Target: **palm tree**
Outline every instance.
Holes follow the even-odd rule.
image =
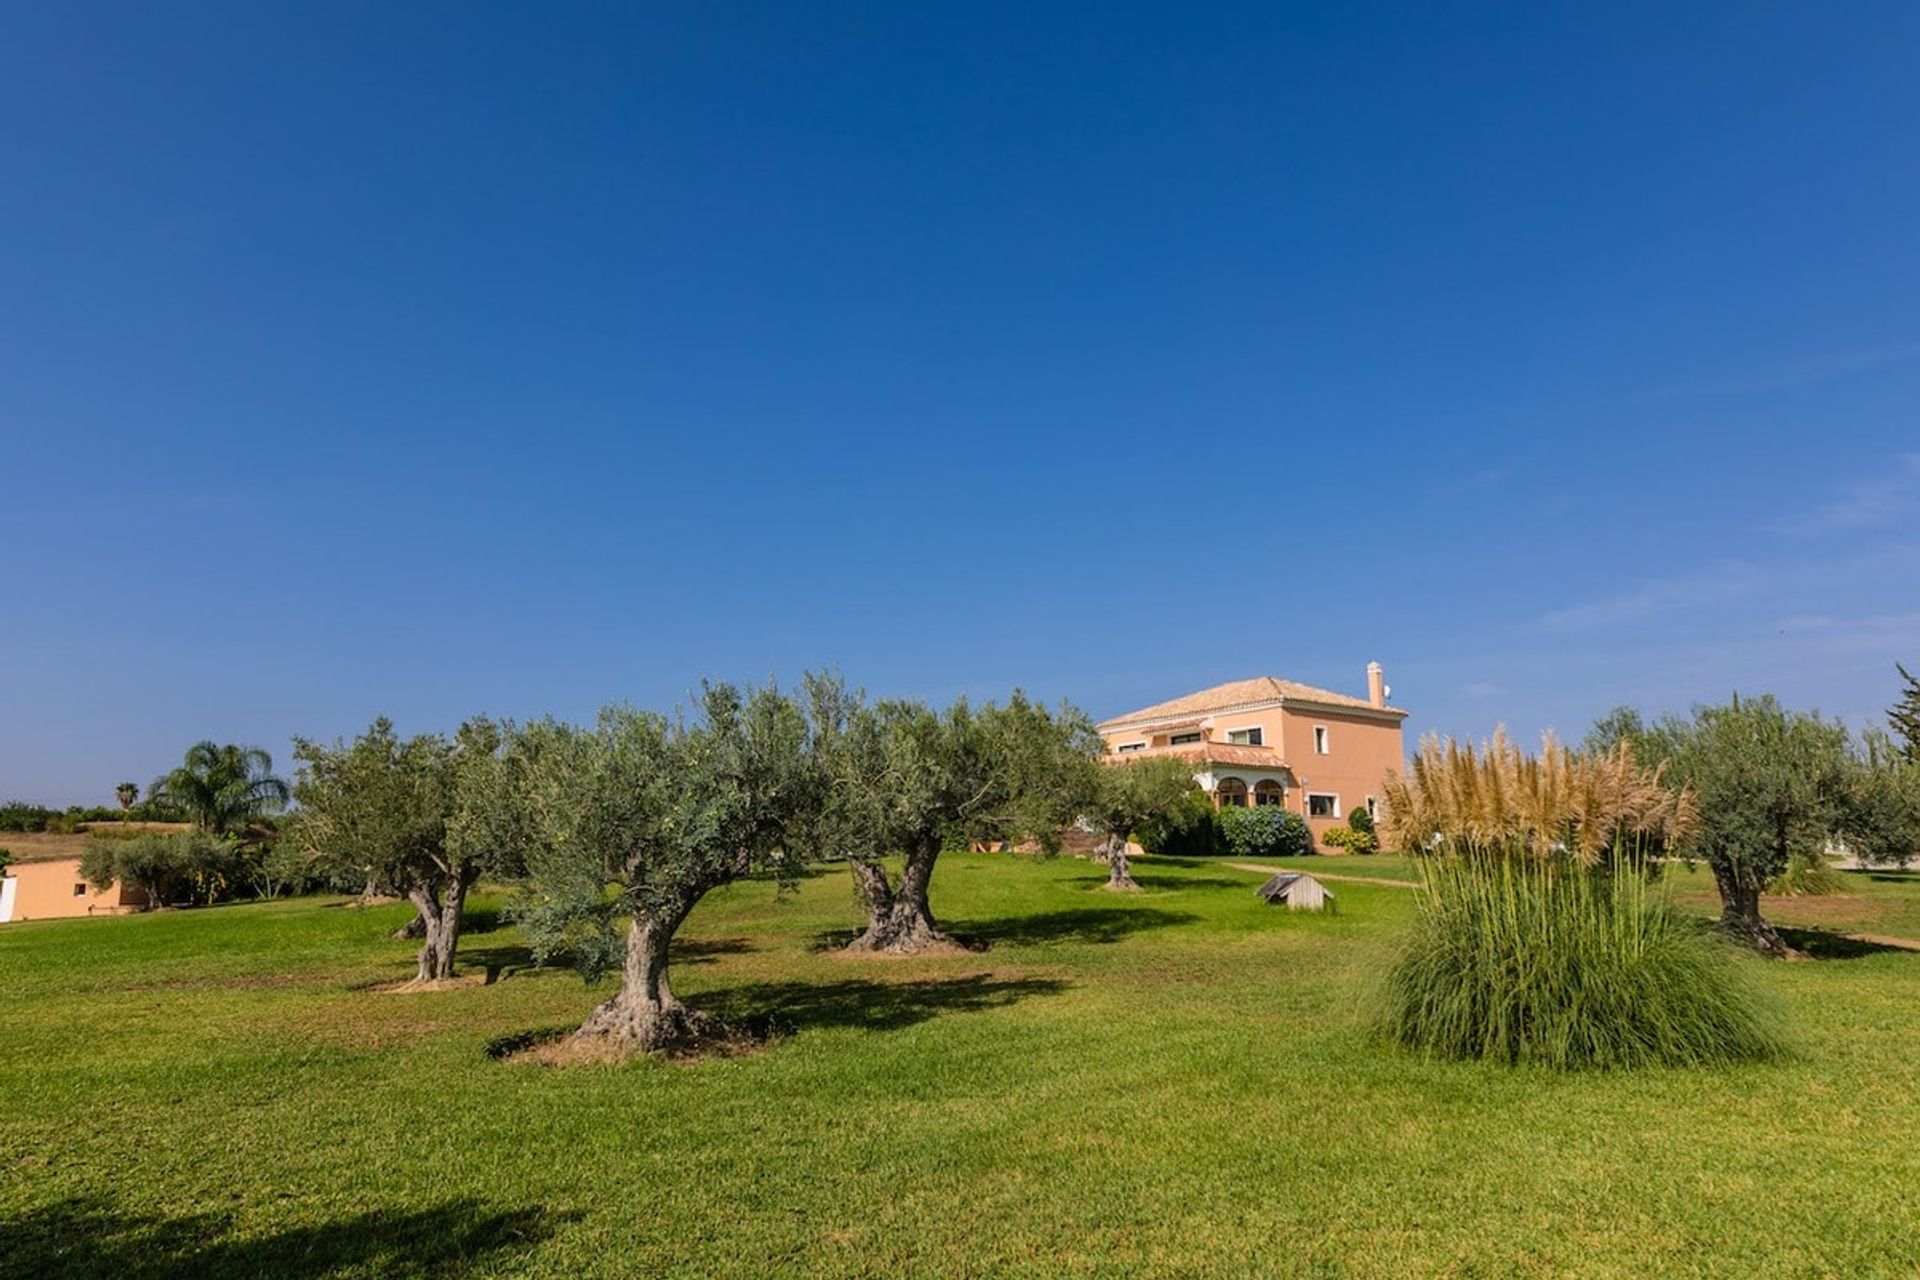
[[[136,783],[129,781],[118,784],[115,791],[116,797],[121,808],[125,811],[131,810],[138,800],[140,789]]]
[[[272,757],[263,749],[232,744],[220,745],[208,740],[197,743],[187,751],[183,765],[153,783],[148,796],[180,810],[201,830],[216,836],[230,833],[258,817],[279,811],[291,796],[289,784],[272,773]]]

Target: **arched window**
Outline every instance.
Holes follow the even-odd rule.
[[[1248,803],[1248,788],[1244,781],[1236,777],[1224,777],[1217,782],[1215,792],[1217,803],[1223,807],[1245,807]]]
[[[1284,801],[1284,788],[1277,780],[1268,779],[1258,782],[1253,789],[1253,801],[1256,806],[1281,806]]]

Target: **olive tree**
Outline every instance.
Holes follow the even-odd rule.
[[[1844,832],[1856,773],[1845,726],[1810,713],[1788,711],[1771,695],[1734,699],[1726,705],[1696,707],[1690,717],[1665,716],[1636,745],[1647,759],[1667,761],[1674,781],[1691,788],[1698,801],[1699,822],[1692,848],[1709,864],[1722,899],[1722,929],[1769,955],[1788,955],[1792,949],[1760,913],[1760,896],[1766,884],[1786,869],[1794,848],[1823,848],[1830,837]]]
[[[1866,735],[1843,825],[1846,844],[1865,864],[1892,863],[1904,868],[1920,851],[1920,760],[1912,759],[1883,732]]]
[[[85,844],[79,866],[82,878],[101,891],[117,883],[143,898],[143,910],[198,899],[210,904],[242,874],[236,845],[198,831],[163,834],[144,832],[132,835],[94,836]]]
[[[290,836],[302,854],[316,864],[356,870],[381,891],[406,898],[416,909],[417,935],[423,939],[415,981],[425,983],[453,978],[465,899],[484,868],[499,864],[511,852],[490,841],[491,827],[478,816],[497,785],[501,729],[484,718],[465,723],[451,741],[435,733],[401,739],[383,716],[350,744],[296,740],[297,781],[294,790],[301,812]]]
[[[1190,765],[1176,758],[1158,757],[1130,761],[1119,756],[1095,772],[1084,815],[1101,838],[1095,857],[1106,862],[1110,874],[1104,888],[1114,891],[1136,891],[1140,887],[1130,874],[1127,846],[1134,831],[1174,810],[1196,787]]]
[[[1900,697],[1888,711],[1888,719],[1894,733],[1899,738],[1899,751],[1909,763],[1920,765],[1920,680],[1908,671],[1903,664],[1896,663],[1896,669],[1901,679],[1902,687]]]
[[[520,917],[541,962],[565,955],[589,977],[617,968],[620,988],[588,1017],[575,1035],[626,1051],[670,1050],[725,1031],[712,1016],[686,1007],[672,992],[668,964],[671,939],[698,902],[711,890],[751,873],[767,872],[782,886],[792,883],[818,838],[827,789],[818,754],[821,725],[805,706],[770,686],[743,692],[730,684],[705,686],[693,716],[672,719],[620,706],[605,709],[592,729],[546,720],[524,726],[512,734],[503,758],[500,820],[523,834],[529,887]]]
[[[856,884],[869,914],[868,927],[848,945],[851,950],[909,953],[954,942],[935,922],[928,895],[933,872],[942,849],[1026,838],[1057,848],[1059,830],[1078,816],[1086,799],[1086,765],[1098,751],[1098,739],[1085,715],[1066,705],[1053,712],[1015,691],[1004,705],[986,703],[976,709],[962,698],[938,713],[918,701],[894,700],[850,707],[833,753],[840,808],[835,830],[846,842]],[[899,877],[891,877],[881,858],[900,857]]]

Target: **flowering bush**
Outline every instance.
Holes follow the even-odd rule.
[[[1314,853],[1312,837],[1305,820],[1296,814],[1275,805],[1248,808],[1232,807],[1217,811],[1215,819],[1227,852],[1239,856],[1265,857],[1304,856]]]

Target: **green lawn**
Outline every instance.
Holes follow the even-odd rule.
[[[934,900],[954,929],[993,941],[991,951],[926,961],[841,957],[816,947],[857,920],[845,872],[822,873],[785,898],[757,883],[712,896],[686,928],[675,981],[701,1004],[784,1029],[764,1048],[735,1058],[555,1070],[494,1060],[491,1043],[576,1022],[599,996],[567,973],[510,971],[495,985],[404,995],[370,989],[409,974],[411,947],[383,937],[406,913],[311,901],[1,928],[0,1275],[30,1277],[538,1275],[1207,1276],[1914,1276],[1920,1265],[1920,954],[1835,944],[1820,962],[1754,965],[1787,1008],[1793,1052],[1780,1062],[1728,1070],[1573,1076],[1420,1060],[1382,1046],[1367,1033],[1370,993],[1415,902],[1408,889],[1339,881],[1339,913],[1323,918],[1267,910],[1249,892],[1260,877],[1215,864],[1142,861],[1139,898],[1104,895],[1089,864],[994,855],[944,858]],[[1920,935],[1920,879],[1848,877],[1858,895],[1781,907],[1830,928]],[[510,928],[470,936],[467,966],[521,962]],[[1401,877],[1394,860],[1344,859],[1328,872]],[[1703,873],[1679,874],[1680,893],[1701,895]]]

